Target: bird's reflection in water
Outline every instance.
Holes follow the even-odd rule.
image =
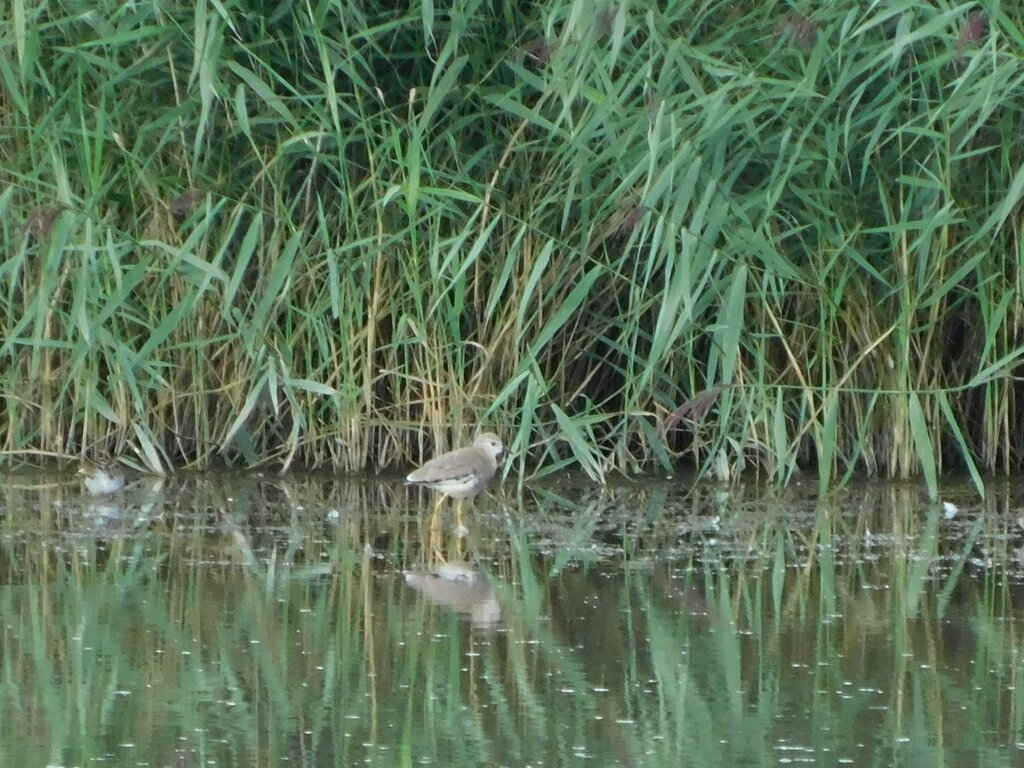
[[[435,567],[432,571],[420,570],[405,571],[406,583],[430,601],[469,615],[473,626],[481,628],[495,627],[501,618],[501,608],[493,585],[483,573],[465,563],[448,562]]]
[[[142,533],[164,519],[164,500],[162,492],[165,480],[161,476],[141,479],[110,492],[86,494],[73,498],[66,505],[63,500],[56,502],[57,508],[66,509],[70,514],[69,519],[75,532],[106,537]]]
[[[90,501],[82,506],[83,516],[83,522],[87,530],[97,534],[102,533],[109,533],[123,529],[125,524],[126,511],[124,506],[115,502],[99,501]]]

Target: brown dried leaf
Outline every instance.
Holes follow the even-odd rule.
[[[983,40],[988,31],[988,18],[982,11],[972,11],[966,18],[961,26],[958,43],[958,55],[962,56],[968,47]]]
[[[57,219],[65,207],[59,204],[44,204],[35,207],[30,213],[25,224],[25,232],[31,234],[42,240],[48,238]]]
[[[642,222],[645,215],[650,209],[646,206],[640,205],[636,205],[627,211],[621,222],[615,232],[615,236],[625,238],[629,236],[638,225]]]
[[[716,386],[698,393],[684,402],[666,417],[661,430],[665,433],[676,427],[677,422],[684,421],[695,424],[703,420],[707,413],[716,402],[724,387]]]
[[[548,62],[556,49],[556,42],[543,38],[538,38],[521,47],[520,51],[528,58],[532,59],[538,64],[542,66]]]
[[[809,17],[793,10],[782,20],[776,25],[776,34],[781,38],[788,39],[793,46],[805,52],[810,51],[813,47],[816,41],[819,24]]]
[[[179,219],[184,218],[191,214],[197,205],[202,200],[203,195],[199,190],[193,189],[189,189],[184,192],[172,200],[168,206],[168,210],[173,217]]]

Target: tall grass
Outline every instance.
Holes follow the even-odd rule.
[[[351,469],[396,463],[462,439],[483,423],[502,430],[511,444],[514,469],[579,467],[592,476],[688,461],[724,476],[752,467],[781,483],[801,467],[815,467],[822,487],[858,472],[934,479],[952,466],[979,473],[1021,467],[1016,371],[1022,353],[1018,231],[1024,182],[1021,9],[949,2],[833,3],[803,17],[786,3],[683,2],[558,0],[512,4],[279,3],[57,4],[17,0],[0,12],[3,262],[0,266],[0,449],[8,456],[128,451],[153,468],[214,462],[326,465]]]

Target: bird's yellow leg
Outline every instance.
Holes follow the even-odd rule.
[[[441,524],[441,507],[447,498],[447,494],[441,494],[438,500],[435,504],[431,517],[430,530],[430,544],[433,555],[436,561],[442,563],[446,562],[443,552],[443,534]]]
[[[445,562],[443,550],[443,533],[439,515],[436,513],[432,516],[429,535],[430,543],[431,565]]]
[[[463,529],[456,535],[455,548],[459,561],[466,561],[467,557],[466,553],[468,544],[468,535],[464,534],[465,529]]]
[[[460,560],[464,559],[465,553],[466,529],[463,522],[463,499],[457,499],[456,504],[456,519],[455,542],[456,552]]]

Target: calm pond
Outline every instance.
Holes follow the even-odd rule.
[[[797,764],[875,766],[1016,766],[1024,764],[1024,531],[1019,487],[994,484],[982,502],[965,486],[949,485],[935,504],[915,484],[860,485],[821,499],[799,487],[783,493],[656,479],[604,489],[568,481],[515,491],[514,483],[497,484],[465,509],[466,536],[459,537],[450,510],[431,526],[431,496],[390,481],[348,481],[316,476],[221,475],[137,481],[108,499],[85,497],[73,476],[0,475],[0,766],[560,766],[757,766]]]

